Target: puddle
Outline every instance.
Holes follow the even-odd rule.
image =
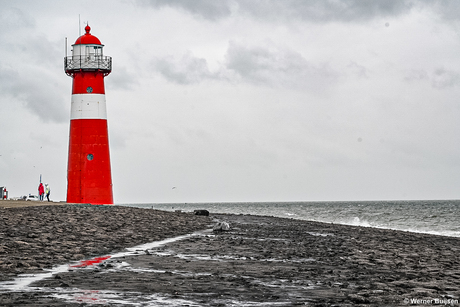
[[[238,256],[229,255],[191,254],[187,254],[177,253],[171,250],[167,250],[165,251],[149,251],[149,254],[161,257],[175,257],[186,260],[205,261],[245,261],[249,260],[253,261],[270,262],[292,262],[296,263],[311,262],[317,261],[316,259],[312,258],[285,259],[270,258]]]
[[[329,236],[335,236],[334,234],[330,233],[326,233],[310,232],[305,232],[313,236],[320,236],[324,237]]]
[[[64,264],[66,265],[61,265],[54,268],[45,273],[35,274],[21,274],[15,279],[11,281],[0,282],[0,292],[13,291],[18,291],[33,290],[36,288],[29,288],[29,285],[33,283],[47,278],[51,278],[55,274],[67,272],[69,271],[69,264]]]
[[[173,256],[181,259],[190,260],[213,261],[225,261],[234,260],[238,261],[239,260],[246,261],[246,260],[266,262],[310,262],[317,260],[312,258],[292,259],[286,259],[266,258],[244,257],[246,256],[241,257],[228,255],[220,255],[198,254],[177,254]]]
[[[65,301],[72,302],[85,303],[89,305],[107,305],[111,306],[115,305],[130,306],[146,306],[146,302],[150,306],[185,306],[196,307],[201,306],[192,301],[154,294],[148,295],[137,292],[120,292],[101,290],[83,291],[79,289],[70,289],[59,288],[51,297]]]

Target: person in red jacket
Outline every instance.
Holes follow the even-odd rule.
[[[44,197],[44,187],[42,183],[40,183],[38,188],[39,196],[39,200],[42,201],[43,201]]]

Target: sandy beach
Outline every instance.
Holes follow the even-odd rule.
[[[204,233],[175,240],[157,247],[141,248],[129,255],[115,256],[93,265],[79,266],[37,281],[25,289],[14,291],[0,290],[0,306],[86,306],[95,304],[106,306],[359,306],[411,306],[444,305],[459,306],[460,288],[460,238],[438,236],[398,231],[331,224],[270,217],[211,213],[209,217],[195,215],[191,212],[171,212],[125,207],[62,205],[7,208],[0,208],[0,279],[4,281],[13,280],[18,274],[29,273],[39,274],[56,265],[115,253],[140,244],[167,239],[207,229]],[[231,226],[229,231],[216,232],[208,231],[218,221],[225,221]]]

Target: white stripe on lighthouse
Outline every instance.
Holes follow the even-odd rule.
[[[107,119],[106,102],[104,94],[73,94],[71,100],[71,119]]]

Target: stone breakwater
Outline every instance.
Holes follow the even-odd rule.
[[[147,209],[113,206],[66,205],[39,206],[8,208],[0,208],[0,280],[7,280],[19,274],[26,273],[31,273],[57,265],[122,250],[128,247],[185,234],[211,227],[212,223],[209,217],[197,216],[190,213],[169,212]]]
[[[0,292],[0,306],[84,306],[89,302],[106,306],[302,306],[413,306],[438,305],[459,306],[460,294],[460,238],[448,237],[381,229],[322,223],[272,217],[210,213],[210,217],[191,214],[124,207],[65,206],[0,209],[0,262],[1,278],[9,278],[21,272],[34,273],[37,269],[84,258],[102,255],[140,244],[178,236],[214,226],[216,219],[231,226],[225,231],[207,232],[203,235],[189,236],[153,247],[136,247],[134,254],[108,258],[104,262],[84,267],[76,267],[33,282],[28,289]]]

